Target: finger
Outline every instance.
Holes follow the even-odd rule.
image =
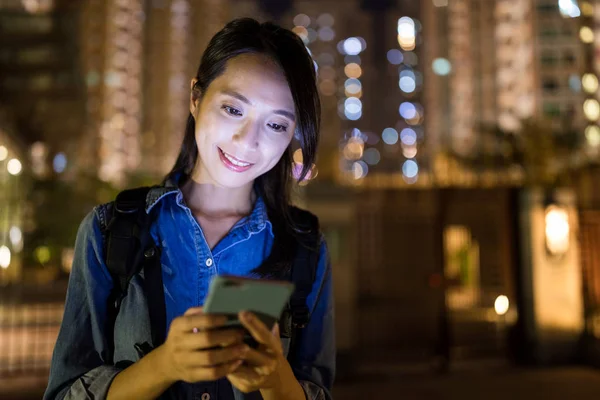
[[[244,354],[243,358],[249,366],[254,367],[258,367],[265,371],[270,371],[275,369],[277,362],[276,358],[268,353],[253,349],[249,348],[247,352]]]
[[[202,313],[203,309],[203,307],[190,307],[184,314],[184,316],[196,314],[198,314]]]
[[[196,334],[188,332],[180,336],[177,346],[179,349],[192,351],[197,350],[209,349],[216,347],[228,347],[233,345],[242,343],[245,335],[243,331],[230,329],[225,329],[221,330],[217,330],[201,331]]]
[[[179,332],[188,332],[218,328],[224,326],[227,320],[227,317],[222,315],[218,315],[190,312],[190,314],[179,317],[174,320],[171,328]]]
[[[276,322],[272,330],[272,334],[277,338],[281,337],[280,336],[280,331],[279,324],[280,323]]]
[[[187,357],[189,364],[187,365],[194,367],[207,367],[216,366],[229,363],[235,361],[243,360],[246,354],[249,349],[247,345],[243,344],[217,349],[199,351],[190,353]]]
[[[263,344],[275,351],[277,350],[276,346],[275,339],[271,332],[262,321],[258,318],[253,313],[249,312],[241,312],[239,315],[239,319],[255,340],[262,344]],[[279,342],[278,338],[276,342]]]
[[[235,379],[244,381],[250,384],[254,385],[259,382],[262,381],[262,377],[252,368],[248,366],[241,365],[232,373],[228,374],[228,379],[230,376]]]
[[[226,376],[234,372],[242,365],[242,361],[233,361],[228,363],[212,367],[200,367],[192,369],[193,382],[203,381],[208,381],[217,380]]]

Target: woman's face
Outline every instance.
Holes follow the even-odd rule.
[[[227,62],[225,72],[213,81],[199,99],[192,98],[191,112],[195,119],[195,136],[199,153],[199,158],[192,176],[198,183],[211,183],[219,187],[237,188],[252,184],[254,180],[274,167],[290,144],[295,128],[295,107],[290,89],[282,70],[265,55],[245,54],[233,58]]]

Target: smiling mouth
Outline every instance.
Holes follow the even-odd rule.
[[[220,157],[222,162],[224,163],[227,168],[236,172],[242,172],[247,170],[255,164],[246,162],[236,158],[229,154],[223,151],[222,149],[218,148]]]

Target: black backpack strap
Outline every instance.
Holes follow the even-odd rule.
[[[166,320],[160,260],[160,250],[153,242],[150,232],[153,216],[146,213],[146,198],[150,188],[145,187],[135,189],[125,190],[118,195],[112,207],[112,216],[106,230],[106,265],[115,283],[107,301],[107,317],[105,333],[108,352],[106,359],[108,363],[113,363],[114,347],[114,326],[123,299],[126,295],[130,280],[143,268],[145,276],[144,285],[149,308],[153,344],[156,346],[164,341]]]
[[[289,318],[291,318],[291,335],[290,350],[289,354],[293,357],[295,350],[295,346],[302,334],[302,330],[308,323],[310,319],[310,310],[307,303],[307,299],[311,292],[315,281],[318,266],[320,242],[321,236],[319,228],[318,219],[312,214],[306,211],[294,208],[292,213],[294,220],[302,231],[299,238],[295,256],[291,268],[291,279],[295,286],[295,289],[289,301]]]

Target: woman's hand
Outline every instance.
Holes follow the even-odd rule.
[[[219,379],[231,373],[242,364],[244,356],[248,350],[248,346],[243,343],[244,332],[232,329],[214,329],[223,327],[228,318],[224,316],[203,314],[201,308],[190,308],[184,315],[173,320],[165,343],[160,347],[165,374],[174,382],[180,380],[190,383],[201,381],[210,381]]]
[[[277,324],[271,332],[254,314],[247,312],[239,313],[239,318],[244,326],[259,344],[258,349],[249,349],[244,358],[245,363],[227,375],[227,379],[237,388],[245,393],[261,390],[265,399],[268,392],[275,394],[274,398],[283,399],[283,392],[300,393],[304,399],[303,392],[294,376],[290,366],[284,356],[279,334],[279,328]]]

